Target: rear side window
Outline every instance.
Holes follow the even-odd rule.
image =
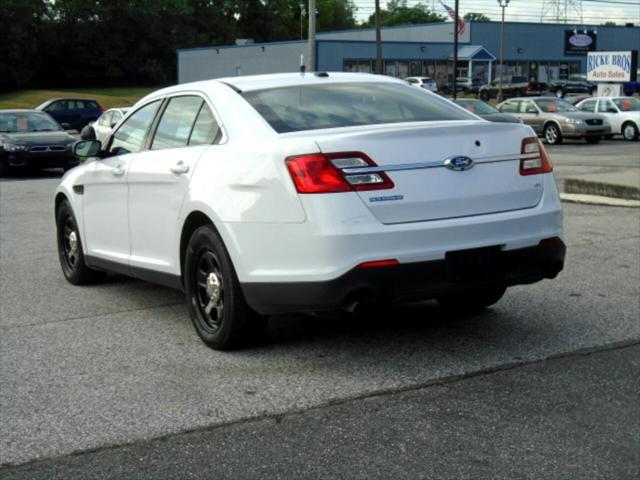
[[[99,106],[96,101],[85,101],[86,108],[98,110],[96,109],[99,109]]]
[[[595,112],[596,100],[587,100],[578,108],[582,111],[591,112]]]
[[[151,147],[152,150],[183,147],[187,145],[192,129],[202,105],[203,101],[200,97],[194,96],[182,96],[171,98],[166,108],[158,125]]]
[[[189,140],[189,145],[200,145],[211,144],[218,139],[220,132],[220,128],[213,115],[206,103],[204,103],[198,115]]]
[[[430,95],[422,90],[398,83],[352,82],[354,83],[330,83],[318,85],[305,85],[244,92],[243,96],[264,119],[279,133],[283,133],[308,130],[379,124],[424,121],[463,120],[476,120],[476,118],[452,105],[447,101]]]

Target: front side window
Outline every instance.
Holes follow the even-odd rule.
[[[319,129],[406,122],[461,120],[476,120],[473,116],[451,105],[447,101],[430,95],[420,89],[414,88],[406,84],[366,82],[333,83],[273,88],[246,92],[242,94],[252,107],[279,133]]]
[[[519,110],[520,113],[534,114],[538,112],[532,101],[520,101]]]
[[[113,113],[114,112],[109,111],[107,112],[106,112],[99,118],[98,123],[101,126],[109,127]]]
[[[519,102],[513,101],[509,101],[507,102],[501,106],[499,108],[500,111],[506,113],[516,113],[517,111],[517,107]]]
[[[582,111],[589,112],[595,112],[596,100],[588,100],[586,101],[580,105],[579,109]]]
[[[189,140],[190,134],[203,102],[202,98],[195,96],[172,97],[163,113],[154,137],[151,147],[152,150],[165,149],[183,147],[187,145]]]
[[[563,100],[557,99],[541,99],[535,101],[535,102],[540,110],[546,113],[551,113],[572,112],[577,110],[574,106],[567,102]]]
[[[138,110],[125,121],[118,129],[114,135],[110,150],[113,153],[121,154],[122,153],[134,153],[140,151],[143,147],[146,135],[160,105],[160,101],[157,100],[146,105]]]

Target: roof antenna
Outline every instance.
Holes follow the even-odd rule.
[[[304,75],[306,70],[306,67],[304,63],[304,54],[301,54],[300,57],[300,65],[299,67],[301,75],[305,76]]]

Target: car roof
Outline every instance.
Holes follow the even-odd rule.
[[[395,83],[406,85],[402,79],[381,75],[362,73],[330,72],[312,72],[303,74],[299,73],[284,73],[220,78],[176,85],[153,92],[149,98],[188,90],[206,90],[214,85],[225,84],[240,92],[282,87],[333,83],[360,82]]]

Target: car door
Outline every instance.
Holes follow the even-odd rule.
[[[179,246],[180,237],[179,216],[185,196],[188,192],[189,183],[197,162],[201,156],[221,135],[219,123],[208,100],[198,94],[178,94],[167,99],[150,142],[149,150],[136,156],[129,169],[128,179],[129,191],[129,221],[131,236],[131,267],[136,276],[164,283],[165,278],[175,278],[180,275]],[[164,279],[158,273],[167,275]]]
[[[83,213],[85,244],[90,263],[99,266],[100,262],[107,262],[122,266],[128,265],[130,253],[130,241],[128,219],[128,188],[126,180],[128,168],[133,159],[144,149],[152,123],[159,109],[160,100],[156,100],[141,107],[123,123],[105,148],[111,154],[105,158],[93,161],[87,168],[81,179],[84,195],[84,206]],[[122,269],[123,273],[128,273],[128,267]]]
[[[598,101],[597,112],[605,117],[611,126],[611,132],[614,134],[620,134],[622,130],[622,121],[617,108],[612,100],[607,98],[600,98]]]
[[[538,109],[533,101],[529,100],[520,100],[518,107],[518,116],[522,119],[524,123],[532,127],[536,133],[541,134],[544,122],[544,121]]]

